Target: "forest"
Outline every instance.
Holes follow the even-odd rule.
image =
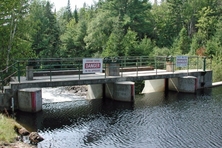
[[[45,0],[0,0],[0,48],[1,52],[0,57],[0,70],[5,68],[17,59],[32,58],[63,58],[86,57],[143,56],[191,55],[206,56],[212,59],[213,81],[221,81],[222,67],[222,54],[221,50],[222,42],[222,0],[163,0],[159,3],[152,4],[149,0],[99,0],[92,5],[85,4],[80,8],[71,9],[70,0],[67,0],[67,6],[58,10],[54,9],[53,4]]]

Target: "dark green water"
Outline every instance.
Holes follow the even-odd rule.
[[[134,104],[117,102],[102,99],[90,100],[81,99],[69,102],[52,103],[44,104],[43,107],[43,111],[35,114],[33,114],[18,112],[16,117],[19,122],[29,129],[37,131],[46,139],[37,145],[40,148],[80,148],[84,147],[89,148],[189,148],[217,148],[222,147],[222,87],[216,87],[216,88],[200,90],[195,94],[189,94],[170,92],[166,95],[163,93],[155,93],[137,96]]]

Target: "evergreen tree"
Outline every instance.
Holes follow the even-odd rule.
[[[74,15],[75,22],[78,23],[79,21],[78,13],[77,10],[77,6],[75,6]]]
[[[64,11],[64,16],[63,16],[66,21],[69,22],[72,18],[72,14],[71,7],[70,0],[68,0],[68,1],[65,12]]]
[[[33,29],[31,33],[31,37],[33,41],[32,44],[32,48],[36,53],[37,56],[41,58],[51,57],[51,58],[60,56],[59,55],[59,47],[60,41],[59,37],[60,35],[60,31],[55,16],[52,12],[52,6],[49,2],[43,3],[45,2],[40,2],[36,0],[32,4],[32,6],[30,12],[30,21],[33,22],[30,27],[34,28]]]

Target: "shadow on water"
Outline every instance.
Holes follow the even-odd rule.
[[[43,107],[42,111],[35,113],[30,113],[19,111],[16,114],[16,119],[17,121],[28,129],[34,131],[48,129],[46,130],[51,130],[62,127],[67,125],[68,126],[74,123],[75,122],[84,122],[98,113],[107,115],[112,114],[113,111],[120,110],[133,110],[134,106],[134,104],[133,103],[123,102],[116,101],[108,99],[99,99],[87,100],[83,99],[83,100],[74,101],[70,102],[62,102],[43,104],[42,109]]]
[[[135,108],[148,107],[160,106],[170,104],[175,102],[184,101],[196,101],[208,98],[210,98],[212,94],[212,89],[210,88],[203,88],[205,89],[200,89],[195,92],[197,93],[179,93],[174,91],[162,92],[156,92],[139,95],[138,95],[134,106]]]
[[[42,108],[44,109],[40,112],[36,113],[30,113],[19,111],[17,111],[16,116],[17,121],[28,129],[33,131],[42,130],[52,130],[66,125],[68,126],[73,124],[73,122],[84,122],[90,118],[88,117],[95,117],[92,115],[100,114],[104,114],[107,116],[112,115],[112,113],[116,111],[127,110],[132,110],[145,107],[151,107],[164,105],[169,104],[176,101],[185,100],[195,100],[202,99],[203,95],[204,97],[211,96],[212,89],[200,89],[195,94],[179,93],[171,91],[167,93],[163,92],[145,94],[136,96],[135,102],[133,103],[121,102],[108,99],[98,99],[88,100],[84,99],[76,101],[68,102],[62,102],[43,104]]]

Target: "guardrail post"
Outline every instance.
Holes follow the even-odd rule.
[[[197,62],[197,72],[198,70],[198,63],[199,65],[198,60],[199,62],[199,57],[197,56],[196,60],[197,60],[196,64]]]
[[[20,64],[19,63],[21,62],[17,61],[17,65],[18,73],[18,80],[20,83]]]
[[[1,84],[2,94],[3,92],[4,85],[3,78],[3,71],[1,71]]]
[[[188,55],[188,59],[187,68],[187,73],[189,73],[189,61],[190,59]]]
[[[80,73],[81,75],[80,68],[80,62],[78,62],[78,67],[79,73],[78,71],[79,75],[79,81],[80,79]]]
[[[157,62],[156,58],[156,56],[154,60],[155,64],[156,74],[157,76],[157,65],[156,60]]]
[[[204,57],[203,62],[203,70],[205,73],[206,69],[206,57]]]
[[[52,63],[50,61],[50,81],[52,81]]]

